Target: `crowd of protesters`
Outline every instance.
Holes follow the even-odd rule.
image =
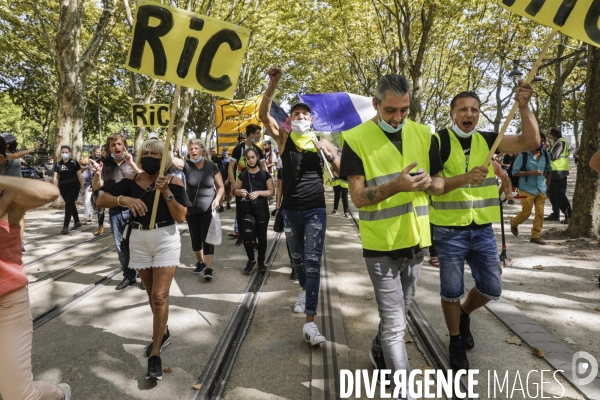
[[[477,130],[481,102],[475,91],[460,92],[449,102],[451,124],[432,135],[429,128],[407,118],[412,98],[410,83],[403,75],[385,75],[378,81],[373,100],[376,116],[343,134],[343,149],[317,137],[311,125],[315,118],[308,103],[295,103],[290,110],[291,131],[284,129],[270,114],[272,100],[283,73],[279,65],[268,70],[269,82],[258,112],[271,139],[259,146],[263,128],[250,123],[230,155],[229,147],[206,149],[204,140],[189,138],[185,159],[154,133],[135,150],[137,161],[129,152],[126,138],[120,133],[111,134],[102,149],[96,148],[76,161],[68,144],[60,148],[60,161],[52,163],[54,187],[42,181],[20,186],[11,173],[16,137],[0,136],[0,232],[5,256],[0,257],[0,278],[10,283],[0,289],[0,332],[29,332],[24,335],[1,335],[0,350],[12,367],[10,375],[0,376],[0,391],[6,399],[24,398],[26,393],[47,393],[49,398],[70,399],[70,387],[32,381],[31,364],[18,362],[31,357],[31,339],[27,285],[21,255],[24,212],[62,196],[65,203],[62,235],[82,226],[75,203],[80,196],[84,205],[83,224],[91,223],[96,208],[99,235],[104,233],[103,221],[106,208],[124,278],[115,288],[121,291],[141,279],[153,315],[152,340],[144,352],[148,359],[147,379],[162,380],[161,352],[172,340],[168,327],[169,289],[181,257],[181,238],[176,224],[187,221],[196,262],[194,272],[208,281],[213,280],[215,244],[207,242],[208,231],[217,214],[231,208],[231,196],[235,196],[236,211],[233,236],[243,245],[248,259],[242,273],[251,274],[258,263],[258,272],[264,273],[270,215],[282,217],[292,275],[301,287],[292,311],[306,315],[301,332],[303,340],[315,346],[327,340],[315,323],[319,299],[322,254],[328,225],[323,180],[325,164],[331,164],[334,205],[331,214],[336,214],[341,199],[344,217],[350,217],[348,194],[358,209],[363,255],[377,300],[380,322],[369,356],[376,369],[410,370],[404,340],[407,312],[413,299],[424,259],[430,247],[430,264],[439,268],[441,307],[449,334],[450,367],[455,371],[470,368],[466,352],[476,345],[469,326],[473,312],[502,295],[501,267],[492,224],[500,221],[500,189],[510,200],[515,185],[523,210],[509,222],[512,234],[519,235],[518,228],[536,208],[530,242],[545,245],[540,235],[544,220],[559,220],[561,211],[567,224],[572,216],[566,193],[569,146],[557,127],[548,131],[549,149],[528,106],[533,92],[529,84],[519,82],[515,96],[521,116],[523,134],[498,138],[496,161],[484,164],[499,134]],[[464,262],[470,265],[475,285],[464,298]],[[545,218],[543,209],[548,195],[554,212]],[[600,173],[600,150],[589,164]],[[278,180],[273,214],[268,210],[275,193],[275,172]],[[277,144],[277,151],[271,148],[272,140]]]

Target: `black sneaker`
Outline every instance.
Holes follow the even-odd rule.
[[[256,261],[248,261],[245,268],[244,269],[243,273],[246,275],[250,275],[251,274],[254,267],[256,263]]]
[[[467,350],[471,350],[474,346],[474,340],[472,335],[470,331],[470,316],[463,311],[461,306],[460,313],[460,326],[459,324],[460,335],[465,344]]]
[[[292,280],[296,280],[298,279],[297,274],[294,268],[292,266],[292,271],[290,275],[290,279]]]
[[[460,338],[459,340],[453,341],[451,340],[449,347],[449,357],[450,367],[455,373],[463,369],[467,371],[469,370],[469,363],[467,358],[465,342]]]
[[[385,358],[384,360],[383,354],[377,354],[372,348],[369,354],[369,358],[376,371],[386,370]],[[377,376],[377,381],[380,385],[381,384],[380,379],[381,375],[378,371]]]
[[[237,246],[241,246],[243,244],[243,240],[241,236],[241,234],[236,241],[235,245]]]
[[[221,206],[218,208],[218,212],[220,213],[224,212],[224,208],[225,207]]]
[[[213,269],[211,268],[205,268],[204,271],[204,279],[208,281],[212,280],[213,276],[212,277]]]
[[[161,380],[163,372],[162,369],[162,364],[160,356],[153,356],[148,358],[148,369],[146,379],[149,380]]]
[[[194,274],[199,275],[200,275],[205,268],[207,264],[198,262],[196,263],[196,267],[194,270]]]
[[[78,229],[78,228],[82,227],[82,223],[81,222],[78,222],[74,223],[72,230]]]
[[[559,216],[554,214],[551,214],[544,218],[545,221],[557,221],[559,220]]]
[[[337,214],[337,210],[333,210],[331,213],[332,215]]]
[[[231,207],[230,203],[227,203],[227,204],[226,208],[229,209],[231,209]]]
[[[261,274],[262,273],[266,272],[267,268],[263,262],[258,262],[258,270]]]
[[[566,224],[568,225],[570,221],[570,218],[569,217],[565,217],[565,219],[561,221],[561,224]]]
[[[170,333],[167,325],[166,329],[167,333],[163,335],[161,346],[159,351],[162,352],[163,349],[171,343],[170,337]],[[151,342],[147,347],[145,353],[145,357],[149,357],[152,351],[153,343]]]
[[[63,228],[60,233],[63,235],[67,235],[69,232],[68,226],[67,228],[66,226],[64,227]]]

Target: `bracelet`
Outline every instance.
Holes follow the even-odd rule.
[[[273,97],[270,97],[266,95],[266,91],[264,95],[263,93],[263,97],[271,101],[273,101]]]
[[[117,203],[119,206],[123,206],[120,202],[121,197],[124,197],[121,195],[120,194],[117,198]]]

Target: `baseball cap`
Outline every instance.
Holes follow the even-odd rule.
[[[157,132],[150,132],[148,136],[148,140],[153,139],[159,140],[158,139],[159,137]]]
[[[17,141],[17,139],[13,134],[9,133],[2,133],[0,136],[4,139],[6,143],[9,143]]]
[[[312,111],[309,105],[307,104],[302,102],[298,102],[298,103],[293,104],[290,110],[290,115],[294,110],[295,109],[299,107],[302,107],[308,109],[308,111],[312,113]]]

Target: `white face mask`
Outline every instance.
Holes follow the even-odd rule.
[[[472,136],[476,131],[475,129],[468,133],[463,132],[458,126],[455,122],[452,126],[452,130],[460,137],[464,138],[468,138]]]
[[[311,121],[307,120],[295,120],[291,122],[291,126],[292,132],[303,135],[306,135],[310,133]]]

